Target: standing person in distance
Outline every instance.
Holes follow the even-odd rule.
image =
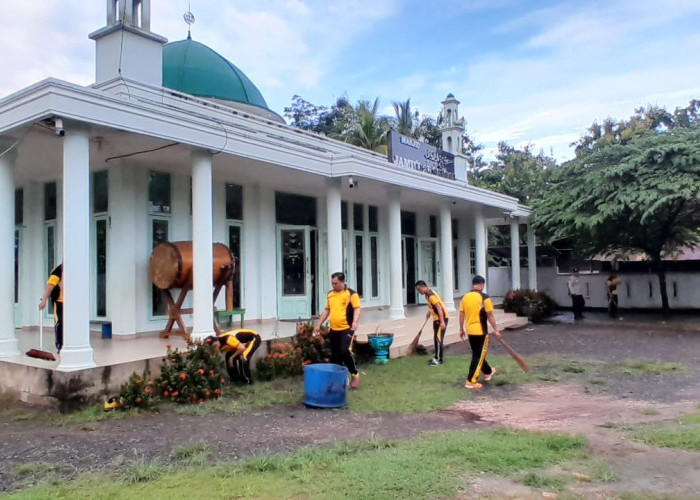
[[[480,389],[483,385],[477,381],[479,377],[483,372],[483,381],[490,381],[496,373],[496,369],[490,366],[486,359],[489,341],[488,326],[487,322],[491,324],[493,331],[493,335],[497,338],[501,338],[493,313],[493,303],[487,294],[483,292],[485,280],[481,275],[475,275],[472,281],[472,289],[464,295],[460,303],[459,313],[460,323],[460,337],[463,341],[466,334],[472,351],[471,360],[467,379],[465,383],[465,389]]]
[[[572,273],[568,281],[568,288],[572,301],[572,309],[575,321],[584,317],[583,312],[585,305],[585,301],[582,292],[582,286],[579,277],[579,271],[577,268],[573,268]]]
[[[425,281],[420,280],[415,283],[416,290],[426,298],[428,309],[426,315],[426,319],[432,315],[434,336],[435,353],[435,357],[429,362],[430,366],[443,365],[443,359],[444,337],[449,317],[447,310],[443,301],[438,293],[428,287]]]
[[[62,286],[63,282],[62,277],[62,263],[51,271],[43,294],[39,304],[39,310],[43,310],[49,297],[51,298],[53,305],[53,310],[55,322],[55,345],[60,355],[63,345],[63,299]]]
[[[351,349],[353,337],[358,325],[361,309],[359,295],[353,290],[346,286],[344,273],[336,272],[331,275],[332,290],[328,293],[325,308],[314,330],[314,335],[318,334],[323,323],[330,317],[330,330],[328,336],[331,352],[331,363],[346,366],[351,375],[350,387],[356,389],[359,385],[359,375]]]
[[[608,305],[608,311],[610,317],[614,318],[618,317],[618,294],[617,287],[621,284],[621,280],[614,272],[611,273],[606,281],[606,286]]]

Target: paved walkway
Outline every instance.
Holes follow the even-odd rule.
[[[618,318],[611,318],[606,311],[594,311],[584,311],[584,319],[575,321],[571,311],[560,311],[547,322],[578,324],[583,325],[616,325],[620,327],[635,328],[651,328],[674,329],[685,331],[700,331],[700,312],[671,312],[671,316],[665,317],[658,311],[621,311]]]

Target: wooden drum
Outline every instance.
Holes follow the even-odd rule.
[[[151,253],[149,265],[149,273],[152,283],[157,287],[164,290],[173,289],[191,289],[193,285],[193,250],[191,241],[179,241],[175,242],[164,242],[157,245]],[[213,243],[213,265],[212,274],[214,287],[223,286],[233,275],[235,263],[233,255],[228,247],[220,243]]]

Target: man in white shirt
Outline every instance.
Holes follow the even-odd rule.
[[[582,289],[579,277],[579,269],[574,268],[568,282],[568,287],[572,302],[572,309],[575,321],[583,318],[583,312],[585,304],[584,298],[582,294]]]

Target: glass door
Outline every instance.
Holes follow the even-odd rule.
[[[415,244],[416,246],[415,238],[411,236],[402,236],[402,281],[404,300],[404,304],[415,304],[417,299],[417,294],[415,288],[416,275]]]
[[[433,238],[420,238],[418,245],[418,273],[417,280],[423,280],[431,288],[436,288],[438,283],[438,267],[437,244],[437,239]],[[419,303],[426,303],[424,298],[421,294],[419,297]]]
[[[15,326],[18,327],[22,325],[22,315],[19,298],[20,296],[20,258],[22,254],[22,249],[21,228],[15,228],[14,235],[15,235],[14,242],[15,243],[14,250],[14,316]]]
[[[94,280],[92,280],[93,292],[93,317],[97,319],[105,319],[107,316],[107,244],[109,221],[107,216],[98,216],[94,218],[93,241],[93,250],[91,254],[94,258],[93,269]]]
[[[311,228],[307,226],[278,226],[278,241],[277,245],[278,277],[278,319],[308,319],[311,315],[312,296],[311,275],[311,246],[310,242]]]

